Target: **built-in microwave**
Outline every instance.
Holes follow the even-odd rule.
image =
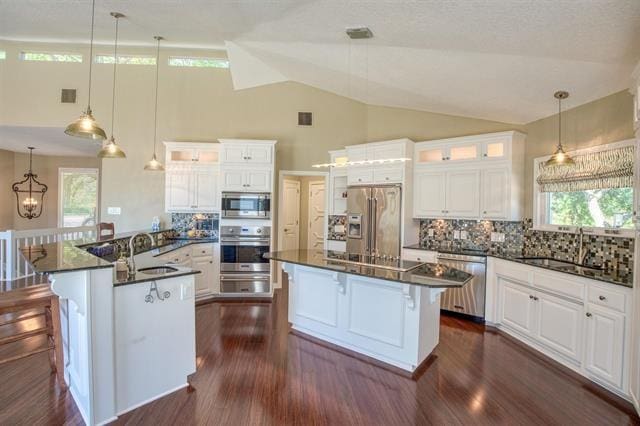
[[[255,218],[266,219],[270,218],[270,193],[246,193],[222,192],[222,202],[221,213],[223,218]]]

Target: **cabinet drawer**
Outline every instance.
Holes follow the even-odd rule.
[[[199,256],[212,256],[213,254],[213,245],[209,244],[199,244],[192,247],[194,257]]]
[[[394,168],[392,169],[376,169],[374,172],[374,183],[401,183],[403,178],[403,168]]]
[[[422,262],[435,263],[437,262],[437,252],[428,250],[408,249],[402,249],[402,258],[406,260]]]
[[[191,247],[181,249],[177,250],[158,256],[158,258],[166,262],[177,264],[181,264],[190,261],[191,257]]]
[[[588,298],[589,302],[598,305],[616,310],[625,314],[626,308],[626,295],[620,292],[606,288],[603,286],[595,284],[591,284],[588,289]]]
[[[528,266],[513,262],[496,260],[495,263],[495,270],[496,274],[507,278],[515,280],[517,282],[528,285],[531,285],[532,279],[532,272]]]
[[[363,169],[357,168],[348,171],[348,175],[347,179],[348,181],[348,185],[368,184],[373,182],[373,170],[369,168]]]
[[[585,287],[584,283],[580,283],[575,281],[562,278],[555,275],[542,273],[536,271],[533,275],[533,286],[542,289],[558,294],[582,301],[585,295]]]

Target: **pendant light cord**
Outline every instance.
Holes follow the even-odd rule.
[[[112,139],[113,138],[114,130],[115,108],[116,90],[116,71],[118,63],[117,49],[118,43],[118,37],[119,17],[115,17],[116,22],[115,29],[114,57],[113,81],[112,98],[111,134]]]
[[[92,0],[92,7],[91,30],[90,48],[89,63],[89,78],[88,101],[88,109],[90,109],[91,92],[92,74],[93,51],[94,31],[95,9],[95,0]]]
[[[561,136],[561,103],[562,99],[560,98],[558,98],[558,112],[559,120],[558,139],[558,147],[561,148],[562,148]]]
[[[160,45],[161,37],[157,36],[157,44],[156,67],[156,71],[155,94],[155,101],[154,124],[154,139],[153,141],[154,145],[153,154],[155,159],[156,153],[156,149],[157,127],[157,121],[158,99],[158,87],[159,65],[159,59]]]

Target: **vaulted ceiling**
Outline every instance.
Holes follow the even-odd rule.
[[[112,42],[112,20],[107,13],[118,10],[128,16],[121,26],[121,39],[128,44],[153,44],[152,36],[159,33],[167,38],[167,45],[188,47],[227,48],[230,57],[234,86],[239,89],[286,80],[297,81],[372,104],[394,106],[517,123],[529,122],[555,113],[557,105],[552,95],[557,88],[572,92],[566,107],[578,105],[627,88],[634,65],[640,60],[640,0],[425,0],[421,1],[263,0],[207,1],[203,0],[97,0],[96,40],[106,43]],[[0,0],[0,38],[17,40],[87,42],[90,18],[90,2],[86,0]],[[344,33],[346,27],[369,26],[375,35],[371,40],[350,40]]]

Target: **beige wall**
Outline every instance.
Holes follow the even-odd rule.
[[[44,198],[44,206],[42,215],[38,218],[29,220],[19,217],[15,208],[15,204],[12,204],[13,209],[13,229],[21,230],[26,229],[51,228],[58,227],[58,173],[60,168],[100,168],[100,162],[97,158],[73,157],[39,156],[34,155],[33,160],[33,172],[38,175],[38,180],[47,185],[48,189]],[[29,158],[28,154],[16,153],[14,165],[14,179],[17,180],[23,178],[23,174],[28,170],[29,162]]]
[[[527,215],[531,214],[531,194],[532,158],[551,152],[555,143],[555,118],[551,117],[523,126],[441,114],[367,105],[298,83],[288,82],[237,91],[233,90],[229,70],[176,68],[165,66],[169,54],[194,54],[200,56],[224,56],[224,52],[162,49],[158,120],[158,140],[214,141],[218,138],[247,138],[278,139],[276,170],[310,170],[312,164],[328,160],[327,151],[362,142],[404,137],[418,141],[514,129],[529,132],[527,147]],[[167,222],[170,218],[164,214],[164,173],[143,172],[143,165],[151,157],[153,138],[153,87],[155,70],[152,66],[120,65],[115,137],[127,153],[126,160],[104,160],[102,170],[101,202],[102,220],[115,222],[118,232],[149,227],[152,216],[159,215]],[[39,49],[88,53],[86,46],[21,44],[0,41],[0,47],[8,52],[6,61],[0,61],[0,124],[62,127],[77,116],[86,103],[87,64],[27,63],[16,60],[21,49]],[[631,136],[631,97],[625,93],[619,93],[568,112],[565,120],[568,148],[624,139]],[[96,118],[108,130],[110,119],[111,66],[94,65],[92,105]],[[78,104],[60,104],[60,88],[78,88]],[[313,127],[301,127],[297,125],[297,111],[313,111]],[[124,47],[121,52],[154,54],[152,49]],[[109,216],[105,212],[109,206],[122,207],[122,216]],[[110,47],[98,46],[97,53],[110,53]],[[158,146],[159,159],[164,160],[164,147]]]
[[[633,123],[633,98],[628,91],[622,91],[563,112],[562,117],[562,135],[563,145],[567,151],[634,138]],[[525,213],[526,217],[532,217],[533,177],[533,160],[538,157],[548,155],[554,152],[558,139],[558,114],[527,124],[524,130],[527,134],[525,153]]]
[[[9,151],[0,150],[0,230],[12,229],[13,225],[13,213],[15,210],[16,202],[15,197],[11,189],[11,185],[14,181],[14,153]]]

